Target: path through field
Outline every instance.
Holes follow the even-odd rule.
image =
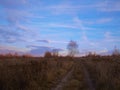
[[[95,88],[93,84],[89,74],[87,69],[86,68],[85,64],[84,63],[80,64],[82,65],[82,67],[84,75],[85,79],[84,77],[86,84],[87,82],[87,84],[89,88],[89,90],[95,90]]]
[[[74,68],[74,66],[67,74],[60,82],[56,87],[51,90],[62,90],[63,86],[64,88],[65,83],[67,83],[69,78],[70,78],[73,72]]]
[[[93,84],[89,74],[87,70],[85,64],[84,66],[84,62],[83,64],[81,60],[79,63],[79,61],[75,64],[80,64],[82,68],[82,72],[84,76],[84,80],[85,80],[87,87],[88,85],[89,90],[95,90],[95,88]],[[61,83],[57,83],[59,84],[54,88],[51,90],[62,90],[62,89],[65,85],[66,84],[70,81],[69,80],[71,77],[74,70],[74,68],[76,65],[73,66],[73,67],[66,75],[60,82]]]

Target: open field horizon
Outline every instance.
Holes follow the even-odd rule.
[[[120,90],[120,0],[0,0],[0,90]]]
[[[20,56],[18,57],[14,56],[10,57],[4,56],[5,57],[0,56],[0,90],[119,90],[120,88],[120,56],[96,56],[76,57],[29,57],[24,57]]]

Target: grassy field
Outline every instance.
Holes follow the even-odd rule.
[[[105,56],[107,57],[90,57],[86,58],[88,59],[84,58],[84,64],[88,70],[89,73],[91,77],[93,83],[96,89],[97,90],[120,90],[120,57],[118,56],[119,57],[115,56],[117,57],[113,56],[115,57],[110,56],[112,57],[107,56],[109,57]]]
[[[1,58],[0,61],[0,90],[50,90],[50,88],[55,86],[60,79],[70,70],[73,64],[73,61],[71,60],[65,60],[65,58],[64,58],[61,60],[53,58],[49,59],[50,58],[24,58],[18,57],[16,58],[13,57],[9,58]]]
[[[84,66],[90,77],[88,78],[90,79],[92,84],[95,89],[96,90],[120,90],[120,57],[118,56],[102,56],[104,57],[97,56],[93,56],[81,58],[60,57],[43,58],[27,57],[18,57],[12,56],[14,57],[0,57],[0,90],[50,90],[60,84],[60,82],[67,74],[72,68],[74,69],[68,81],[64,85],[62,90],[89,90],[89,82],[87,82],[83,67]]]

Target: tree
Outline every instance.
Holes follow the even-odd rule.
[[[52,50],[53,56],[58,57],[59,53],[59,49],[54,49]]]
[[[49,52],[47,51],[44,56],[44,57],[48,58],[52,57],[51,52]]]
[[[120,50],[115,46],[114,50],[112,55],[115,56],[119,56],[120,54]]]
[[[79,53],[78,49],[78,45],[75,41],[71,40],[68,44],[67,47],[68,51],[68,55],[71,57],[74,57],[75,55],[75,54]]]

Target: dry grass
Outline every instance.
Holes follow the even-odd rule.
[[[20,57],[14,58],[16,57],[10,57],[8,58],[4,58],[0,59],[0,90],[50,90],[50,88],[54,87],[61,78],[66,74],[68,70],[72,67],[73,61],[69,60],[59,60],[59,58],[56,59],[54,58],[49,59],[45,58],[33,58],[27,57],[29,58]]]
[[[84,79],[85,78],[84,75],[82,68],[81,62],[79,61],[75,61],[75,65],[74,70],[72,76],[69,80],[68,83],[67,82],[63,89],[64,90],[88,90],[88,87]]]
[[[120,65],[119,60],[120,62],[120,58],[119,56],[117,57],[107,56],[109,57],[105,56],[107,57],[90,57],[84,60],[86,60],[85,62],[86,66],[88,69],[92,79],[96,88],[96,90],[120,90]]]
[[[92,56],[81,58],[60,57],[43,58],[27,57],[22,57],[14,56],[10,57],[0,56],[0,90],[51,90],[51,88],[55,87],[64,76],[70,71],[74,64],[74,70],[72,76],[65,85],[63,89],[64,90],[88,90],[88,88],[87,84],[84,79],[86,79],[85,78],[82,67],[81,62],[83,62],[90,75],[90,77],[96,90],[120,90],[120,57],[118,56],[106,56],[102,57],[98,56]]]

